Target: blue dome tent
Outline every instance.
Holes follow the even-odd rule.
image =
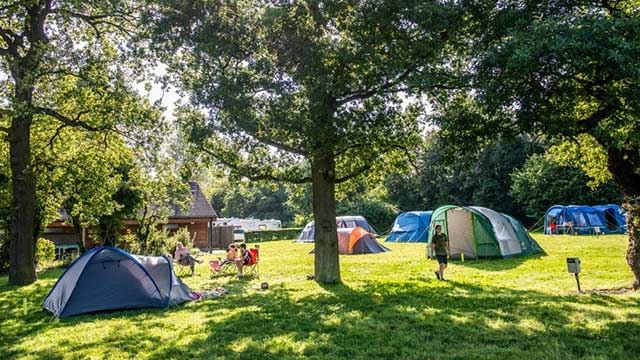
[[[395,219],[391,232],[384,241],[389,242],[427,242],[429,231],[429,227],[432,211],[413,211],[402,213]]]
[[[548,209],[544,217],[545,226],[544,234],[568,234],[585,235],[601,233],[605,234],[622,233],[625,231],[622,227],[613,224],[612,221],[617,223],[618,219],[614,216],[608,220],[606,213],[607,209],[612,209],[613,207],[609,206],[605,209],[603,208],[580,205],[571,205],[567,206],[561,205],[555,205]]]
[[[109,246],[94,248],[77,259],[68,267],[53,287],[43,303],[43,307],[58,317],[67,317],[80,314],[123,309],[166,307],[183,303],[192,300],[190,290],[174,273],[169,259],[165,257],[135,256],[118,248]]]

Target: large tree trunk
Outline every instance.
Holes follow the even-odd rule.
[[[335,162],[332,156],[313,158],[312,165],[313,208],[315,224],[315,233],[314,237],[315,245],[315,278],[318,283],[338,283],[341,281],[340,276],[340,272],[338,250],[338,242],[336,228],[335,177]]]
[[[634,276],[633,288],[636,290],[640,289],[640,172],[640,149],[608,149],[608,167],[614,178],[615,183],[619,186],[625,197],[625,202],[624,207],[627,211],[628,246],[626,259]]]
[[[633,288],[636,290],[640,289],[640,196],[634,197],[636,198],[626,197],[624,206],[628,213],[627,220],[627,227],[629,240],[628,241],[628,246],[626,259],[635,277],[633,284]]]
[[[19,285],[30,284],[36,280],[34,249],[34,224],[36,181],[31,165],[30,136],[30,129],[32,121],[32,115],[25,109],[20,109],[21,113],[14,117],[9,132],[9,140],[11,169],[12,203],[10,225],[10,258],[9,283]]]

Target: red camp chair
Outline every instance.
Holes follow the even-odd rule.
[[[255,245],[255,248],[248,249],[250,257],[250,262],[247,264],[245,264],[245,274],[251,275],[255,275],[256,278],[259,278],[259,262],[260,258],[259,251],[259,245]]]

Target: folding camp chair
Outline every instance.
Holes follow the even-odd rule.
[[[191,267],[188,263],[182,262],[177,259],[173,259],[173,263],[174,265],[173,267],[178,275],[182,276],[188,274],[194,275],[191,272]],[[194,256],[194,260],[197,262],[202,262],[198,260],[197,261],[197,256],[198,255]],[[194,268],[195,266],[197,264],[194,264]]]
[[[260,258],[259,249],[259,245],[255,245],[255,248],[248,249],[250,257],[249,263],[244,265],[244,271],[245,275],[253,275],[257,278],[259,278],[259,262]]]
[[[225,275],[231,275],[236,274],[237,270],[235,262],[226,259],[224,260],[219,259],[217,260],[213,260],[209,261],[209,265],[212,277],[215,277]]]

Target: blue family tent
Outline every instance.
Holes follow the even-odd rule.
[[[410,212],[401,213],[395,220],[391,231],[385,241],[388,242],[427,242],[429,231],[429,227],[432,211],[412,211]]]
[[[148,308],[162,308],[183,303],[192,300],[190,289],[175,275],[169,258],[132,255],[116,247],[99,247],[86,252],[69,266],[53,287],[43,303],[43,307],[58,317],[67,317],[80,314],[123,309]]]
[[[604,218],[606,227],[613,232],[626,233],[627,229],[626,218],[626,211],[620,206],[616,204],[608,204],[602,205],[593,206],[593,208],[601,212]]]
[[[557,205],[553,206],[547,210],[544,220],[545,224],[545,234],[573,234],[578,235],[601,234],[609,234],[622,233],[626,232],[626,227],[624,214],[624,210],[618,205],[610,204],[608,205],[589,206],[581,205]]]

